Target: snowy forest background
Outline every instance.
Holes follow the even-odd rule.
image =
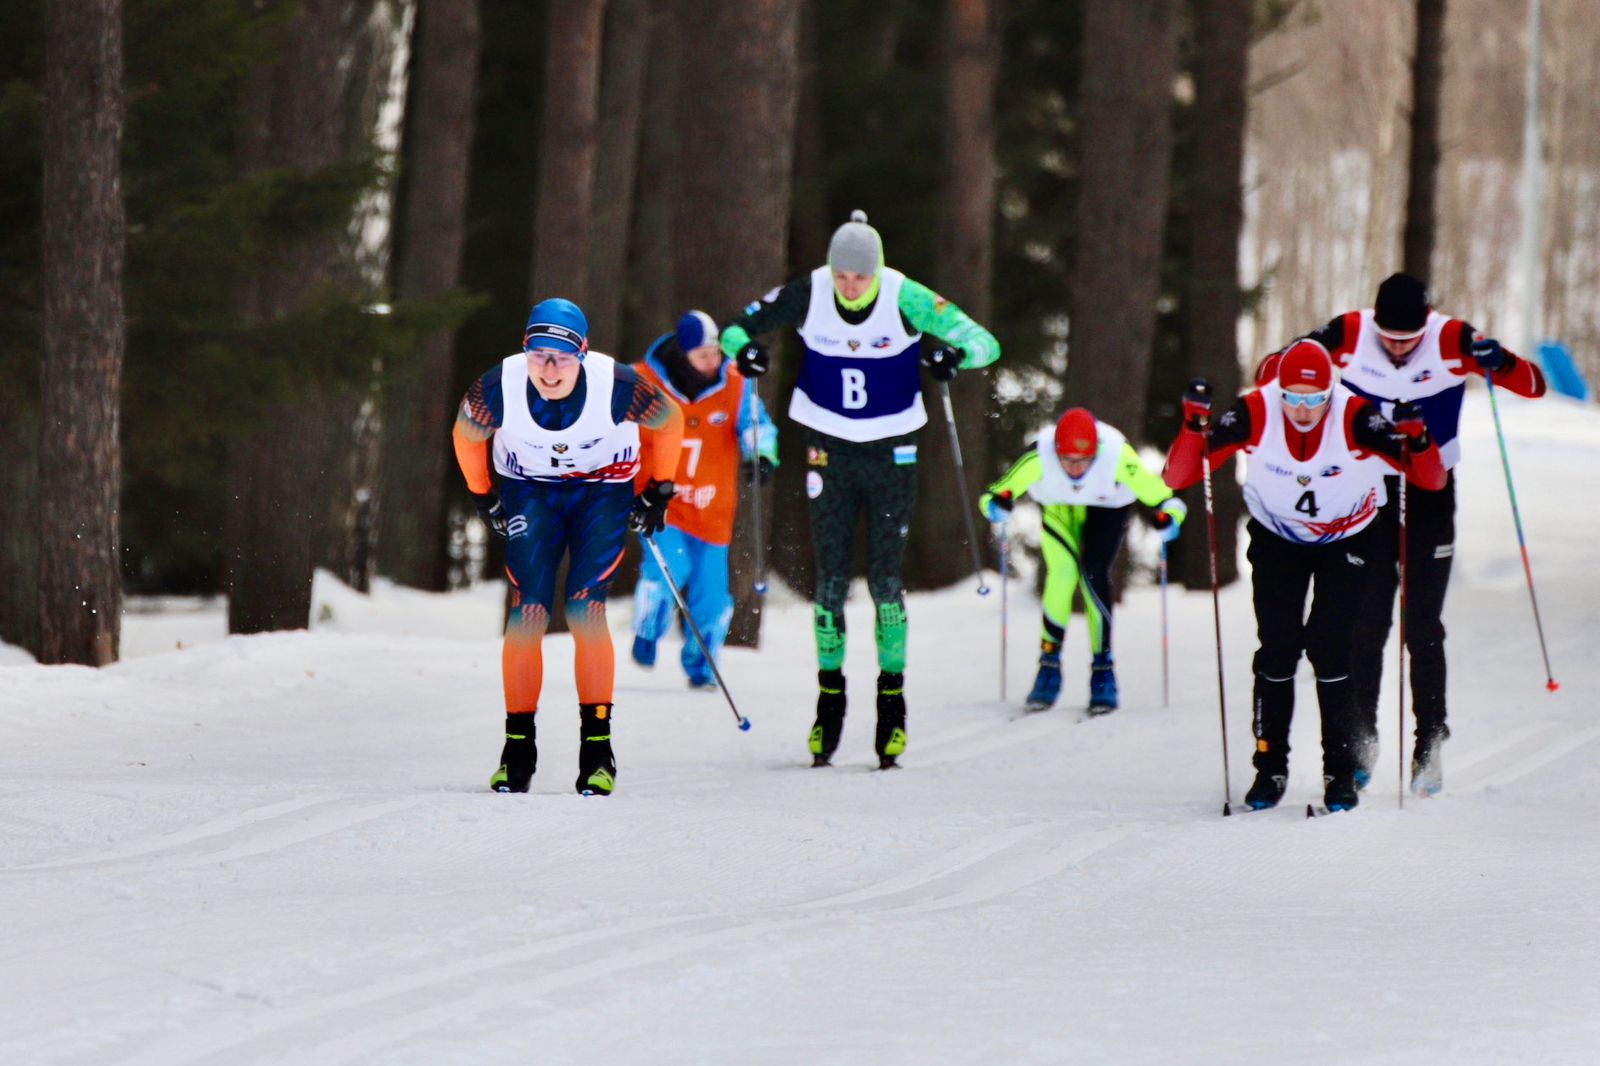
[[[1525,0],[893,0],[868,6],[828,0],[82,0],[0,0],[0,491],[0,637],[51,663],[115,661],[123,594],[228,594],[232,632],[305,627],[319,565],[362,590],[376,573],[417,589],[447,589],[500,567],[465,551],[471,512],[446,444],[454,406],[469,379],[514,349],[530,301],[558,293],[585,304],[595,347],[631,359],[691,305],[722,319],[751,298],[823,261],[829,232],[857,206],[883,231],[889,263],[933,284],[994,330],[1005,350],[999,366],[955,383],[957,416],[973,488],[1000,470],[1065,402],[1084,404],[1143,443],[1169,438],[1182,381],[1203,372],[1226,394],[1258,355],[1337,312],[1368,303],[1378,280],[1403,265],[1427,276],[1442,308],[1524,350],[1519,264]],[[1588,0],[1543,0],[1541,334],[1567,342],[1591,378],[1600,368],[1599,126],[1600,16]],[[923,443],[925,488],[906,573],[914,587],[942,587],[964,574],[960,508],[933,503],[950,495],[948,450],[937,410]],[[769,496],[771,545],[808,544],[793,440]],[[791,587],[807,589],[810,547],[767,553]],[[1224,578],[1231,581],[1237,490],[1221,486]],[[1175,544],[1177,574],[1203,584],[1201,540]],[[782,358],[762,389],[781,412],[795,368]],[[758,639],[760,604],[742,600],[734,640]]]

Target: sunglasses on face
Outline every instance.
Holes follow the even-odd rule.
[[[537,349],[526,352],[530,363],[558,369],[564,369],[576,365],[579,361],[579,356],[575,353],[545,349]]]
[[[1288,391],[1282,392],[1282,400],[1285,405],[1292,408],[1298,407],[1313,408],[1321,407],[1328,402],[1331,396],[1331,389],[1313,393],[1299,393]]]

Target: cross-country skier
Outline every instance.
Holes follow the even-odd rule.
[[[571,300],[547,299],[531,309],[521,352],[508,357],[475,380],[463,400],[452,435],[457,458],[485,525],[504,538],[513,599],[501,657],[506,708],[505,745],[490,786],[501,792],[527,792],[537,761],[535,726],[543,675],[541,643],[554,601],[557,570],[567,553],[566,617],[574,639],[581,729],[577,791],[608,796],[614,787],[617,770],[611,744],[614,657],[604,603],[622,554],[626,528],[648,535],[660,531],[671,498],[684,421],[676,403],[656,384],[603,354],[587,350],[587,318]],[[635,495],[634,478],[643,469],[646,484]]]
[[[1240,449],[1248,456],[1244,489],[1259,646],[1254,658],[1255,779],[1244,800],[1254,810],[1276,806],[1286,789],[1296,666],[1303,651],[1314,667],[1321,716],[1325,803],[1330,810],[1347,810],[1357,805],[1357,754],[1351,674],[1352,639],[1376,535],[1372,526],[1385,499],[1384,472],[1399,469],[1418,488],[1436,492],[1447,483],[1441,457],[1416,404],[1400,404],[1393,424],[1363,399],[1335,384],[1331,359],[1318,343],[1303,340],[1291,346],[1275,364],[1278,377],[1236,401],[1205,435],[1211,404],[1210,387],[1202,380],[1193,381],[1184,396],[1184,425],[1169,451],[1164,481],[1175,490],[1191,485],[1202,476],[1202,455],[1208,444],[1214,470]],[[1313,594],[1309,618],[1304,607],[1308,590]]]
[[[853,536],[864,511],[867,527],[869,591],[876,607],[875,632],[879,663],[876,745],[881,767],[890,767],[906,747],[906,710],[903,692],[907,623],[901,571],[915,498],[918,430],[927,422],[918,363],[940,381],[950,381],[959,368],[980,368],[995,362],[1001,351],[995,338],[952,303],[884,263],[881,238],[859,210],[832,235],[827,264],[750,304],[722,331],[721,344],[748,377],[768,370],[769,352],[752,337],[791,325],[805,344],[797,382],[787,414],[806,428],[807,490],[817,573],[814,625],[819,667],[817,714],[809,742],[815,765],[827,765],[839,742],[845,713],[845,599],[851,577]],[[942,343],[924,344],[924,332],[942,339]]]
[[[716,324],[704,311],[685,313],[673,333],[664,334],[651,345],[638,369],[641,376],[662,387],[683,408],[685,423],[682,451],[674,478],[675,496],[667,511],[666,527],[655,540],[713,657],[725,640],[735,601],[729,591],[728,562],[743,462],[758,464],[757,478],[766,485],[777,464],[776,431],[754,388],[721,353]],[[655,664],[657,642],[671,624],[675,604],[652,555],[645,555],[636,591],[632,658],[647,667]],[[713,671],[692,639],[685,640],[680,659],[692,688],[715,688]]]
[[[1041,550],[1046,568],[1039,670],[1026,703],[1034,711],[1054,705],[1062,683],[1060,655],[1075,589],[1081,588],[1093,656],[1090,678],[1089,714],[1104,714],[1118,708],[1118,693],[1113,661],[1111,569],[1123,540],[1134,500],[1157,509],[1154,522],[1164,542],[1176,539],[1187,508],[1141,460],[1122,434],[1081,407],[1065,411],[1052,433],[1042,433],[1036,444],[979,498],[979,509],[993,522],[1004,521],[1023,492],[1034,497],[1042,509]]]
[[[1309,335],[1330,352],[1346,386],[1388,415],[1396,402],[1409,401],[1419,405],[1431,437],[1438,443],[1448,475],[1443,492],[1419,494],[1408,501],[1405,634],[1411,662],[1412,700],[1416,718],[1411,789],[1417,795],[1433,795],[1442,787],[1441,745],[1450,734],[1446,723],[1446,663],[1442,611],[1454,554],[1455,488],[1453,469],[1461,457],[1458,428],[1466,381],[1473,374],[1492,377],[1493,384],[1525,397],[1542,397],[1546,387],[1541,370],[1463,322],[1432,310],[1424,282],[1406,274],[1393,274],[1379,286],[1374,308],[1343,313]],[[1377,716],[1384,657],[1398,583],[1398,481],[1390,477],[1388,499],[1375,525],[1372,574],[1356,631],[1353,666],[1360,735],[1361,783],[1369,779],[1377,758]],[[1257,382],[1273,379],[1278,356],[1269,356],[1258,369]]]

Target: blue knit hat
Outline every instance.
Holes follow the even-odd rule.
[[[677,325],[676,338],[680,349],[685,353],[706,345],[718,343],[719,331],[714,320],[706,312],[692,309],[681,317]]]
[[[561,298],[550,298],[542,301],[533,307],[527,322],[523,343],[524,352],[538,348],[571,352],[581,356],[587,349],[588,322],[583,312],[573,301]]]

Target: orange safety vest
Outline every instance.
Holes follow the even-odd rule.
[[[725,365],[725,381],[696,400],[687,401],[646,362],[639,362],[635,369],[673,397],[683,409],[685,427],[681,455],[674,479],[676,493],[668,509],[667,524],[710,544],[723,545],[731,543],[736,510],[741,456],[738,427],[745,390],[743,377],[733,365]],[[642,472],[639,481],[641,488],[646,478]]]

